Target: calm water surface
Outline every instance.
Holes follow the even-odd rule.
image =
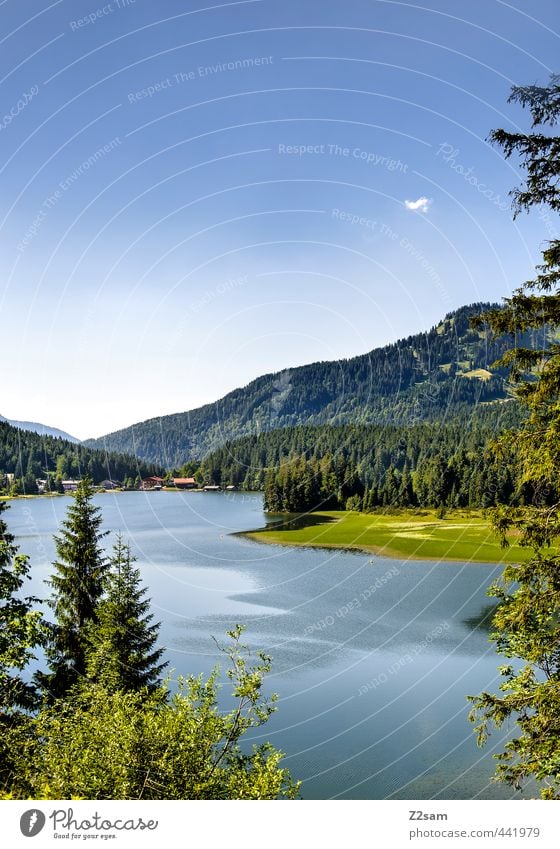
[[[208,672],[222,658],[211,636],[219,638],[238,621],[246,626],[245,642],[270,654],[274,661],[267,688],[279,694],[278,711],[254,737],[269,741],[287,753],[286,765],[302,783],[303,798],[345,798],[505,798],[512,794],[489,781],[493,771],[492,752],[500,750],[500,734],[494,734],[486,750],[477,749],[467,715],[466,695],[497,687],[497,658],[482,620],[489,604],[485,590],[500,568],[478,564],[398,561],[364,554],[281,547],[256,543],[230,534],[265,524],[260,495],[156,492],[107,494],[95,498],[102,507],[109,545],[118,530],[129,538],[149,590],[169,663],[175,674]],[[23,552],[32,556],[34,592],[43,597],[54,551],[52,536],[68,507],[69,498],[12,501],[7,520]]]

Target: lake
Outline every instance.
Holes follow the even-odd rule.
[[[258,493],[133,492],[98,495],[95,502],[102,506],[108,547],[119,530],[129,539],[152,600],[153,613],[162,622],[160,636],[174,675],[208,673],[221,658],[215,641],[237,622],[246,626],[245,642],[273,656],[273,667],[266,686],[279,695],[277,712],[253,737],[282,749],[294,778],[303,779],[301,794],[306,799],[400,799],[509,798],[518,794],[492,783],[492,752],[500,750],[502,736],[494,732],[486,749],[476,748],[465,695],[497,688],[499,659],[489,641],[484,619],[490,603],[485,590],[501,570],[496,565],[403,561],[357,553],[264,545],[232,534],[264,525],[266,519]],[[22,550],[32,558],[32,591],[44,598],[54,550],[52,538],[70,503],[69,497],[12,501],[6,519]]]

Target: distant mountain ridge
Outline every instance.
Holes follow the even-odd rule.
[[[190,459],[200,459],[232,440],[281,428],[303,425],[380,424],[404,425],[427,421],[444,420],[476,405],[506,401],[509,397],[505,370],[496,370],[491,366],[512,345],[508,336],[494,337],[488,329],[472,330],[469,318],[499,304],[476,303],[450,312],[434,328],[349,359],[315,363],[262,376],[217,401],[194,410],[151,419],[97,439],[87,440],[84,445],[132,454],[168,468],[176,467]]]
[[[62,439],[77,444],[81,441],[62,430],[45,425],[40,423],[20,421],[8,419],[0,415],[0,421],[6,422],[14,427],[18,429],[35,433],[42,436],[49,436]]]

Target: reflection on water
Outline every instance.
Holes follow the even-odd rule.
[[[265,530],[299,530],[307,528],[329,524],[335,522],[335,518],[323,514],[313,513],[305,514],[288,514],[265,514],[266,518],[266,527],[257,529],[252,532],[256,533]]]
[[[498,658],[487,638],[491,610],[485,590],[499,573],[499,567],[476,564],[398,561],[356,553],[265,545],[231,534],[263,525],[262,500],[256,495],[158,492],[99,495],[106,527],[129,538],[150,591],[156,618],[162,622],[161,639],[175,674],[206,673],[223,658],[211,636],[220,637],[237,622],[246,626],[246,643],[273,656],[273,669],[266,686],[279,694],[278,712],[253,737],[258,741],[269,740],[288,754],[287,764],[295,777],[303,779],[303,798],[507,798],[511,791],[492,784],[492,751],[500,751],[501,735],[495,733],[487,750],[478,750],[468,720],[466,695],[496,689]],[[43,596],[53,554],[52,535],[69,504],[68,498],[14,502],[6,519],[33,563],[32,592]]]
[[[473,616],[468,617],[465,621],[466,626],[471,629],[479,628],[489,632],[492,630],[493,624],[493,618],[498,607],[498,603],[494,602],[492,603],[488,603],[481,607],[480,611]]]

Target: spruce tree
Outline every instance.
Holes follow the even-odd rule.
[[[45,634],[40,611],[32,609],[39,600],[31,596],[21,597],[20,593],[29,575],[30,564],[26,556],[19,554],[12,535],[8,531],[1,514],[7,509],[5,503],[0,501],[0,718],[3,722],[16,711],[32,707],[36,697],[35,689],[30,683],[24,680],[21,674],[25,669],[29,661],[35,657],[34,650],[43,642]]]
[[[86,673],[87,630],[89,625],[97,620],[97,608],[103,592],[107,561],[99,543],[107,532],[101,531],[102,517],[100,509],[93,504],[94,492],[92,482],[88,477],[79,483],[58,536],[54,537],[58,557],[54,564],[55,572],[47,583],[55,590],[49,603],[55,614],[55,622],[51,629],[51,637],[47,652],[51,674],[38,676],[39,683],[55,698],[62,696]]]
[[[538,348],[514,347],[501,362],[511,366],[518,396],[528,409],[528,418],[520,430],[511,432],[495,447],[499,456],[514,450],[520,466],[522,488],[533,495],[533,503],[517,508],[499,508],[494,515],[494,525],[505,545],[512,531],[520,543],[533,550],[528,562],[506,567],[500,580],[489,591],[501,601],[493,621],[496,648],[504,657],[521,659],[524,665],[509,663],[499,668],[502,676],[501,694],[483,693],[470,699],[474,705],[470,718],[477,723],[479,743],[485,743],[492,725],[500,726],[511,718],[517,722],[515,734],[498,757],[497,778],[518,787],[529,777],[540,782],[542,798],[560,798],[560,562],[559,550],[549,548],[560,536],[560,346],[552,330],[560,327],[560,239],[548,243],[536,279],[525,284],[506,301],[505,308],[482,316],[497,333],[509,332],[514,339],[531,330],[542,336]],[[495,130],[490,137],[505,150],[506,157],[519,153],[527,176],[525,185],[513,192],[515,212],[545,203],[554,211],[560,211],[560,137],[546,133],[546,125],[553,126],[560,120],[560,77],[553,76],[548,87],[531,86],[514,88],[510,99],[528,107],[538,131],[524,134]]]
[[[146,598],[146,588],[142,586],[139,569],[134,566],[135,560],[127,543],[119,536],[114,546],[109,571],[105,580],[106,595],[100,603],[97,612],[97,623],[90,630],[91,649],[88,661],[88,677],[112,691],[137,691],[145,687],[152,690],[161,685],[159,676],[168,663],[160,663],[164,650],[156,647],[160,623],[153,623],[153,616],[150,612],[150,599]]]

